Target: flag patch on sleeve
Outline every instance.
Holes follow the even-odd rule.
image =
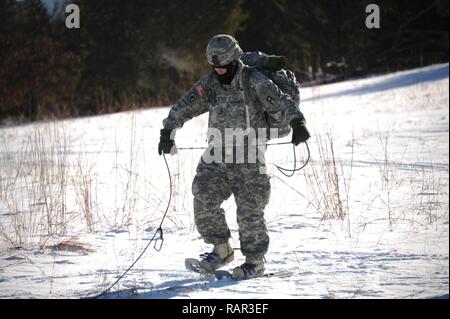
[[[204,89],[202,85],[198,84],[200,85],[195,86],[195,89],[198,95],[199,96],[201,97],[205,95],[206,94]]]

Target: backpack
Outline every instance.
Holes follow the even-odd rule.
[[[294,74],[292,71],[283,69],[275,72],[264,69],[264,67],[260,66],[256,66],[248,65],[251,67],[243,74],[243,80],[244,88],[250,86],[248,85],[250,72],[255,69],[267,76],[281,91],[289,96],[296,104],[297,108],[299,108],[300,98],[300,84],[298,83]],[[274,128],[278,129],[278,138],[284,137],[290,134],[291,128],[289,124],[285,124],[279,121],[268,113],[264,112],[265,121],[269,130]],[[268,138],[271,139],[270,132]]]

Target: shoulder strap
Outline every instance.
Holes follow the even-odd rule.
[[[250,85],[250,73],[252,68],[250,67],[246,67],[242,69],[241,79],[240,77],[239,82],[239,91],[240,89],[242,95],[244,98],[244,102],[247,106],[248,102],[248,98],[250,95],[249,89]]]
[[[240,80],[240,91],[243,97],[244,103],[245,118],[246,128],[249,129],[250,127],[250,122],[249,107],[248,98],[249,92],[248,92],[250,73],[251,71],[249,67],[244,67],[242,71],[242,74]]]
[[[242,72],[241,81],[241,86],[242,90],[246,90],[245,89],[250,87],[250,75],[252,71],[253,68],[251,67],[245,67]],[[248,92],[244,92],[247,94],[248,94]]]

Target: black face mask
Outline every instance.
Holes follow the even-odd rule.
[[[227,85],[231,84],[237,69],[237,61],[232,61],[232,62],[220,68],[224,68],[228,71],[225,74],[221,75],[220,75],[214,70],[214,66],[213,68],[214,72],[217,76],[220,83],[223,84],[227,84]]]

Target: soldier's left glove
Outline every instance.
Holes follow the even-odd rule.
[[[160,132],[160,141],[158,147],[158,154],[162,156],[162,153],[167,154],[175,154],[176,152],[176,148],[174,140],[171,139],[171,134],[172,130],[170,129],[161,129]]]
[[[264,68],[270,71],[274,71],[273,72],[284,69],[286,66],[288,61],[286,57],[285,56],[281,56],[271,55],[272,56],[268,56],[266,64],[265,63]]]
[[[293,131],[292,136],[292,140],[291,142],[296,145],[296,146],[302,142],[306,142],[310,137],[310,135],[306,127],[305,121],[306,120],[298,118],[294,118],[290,123],[290,127],[291,126]]]

